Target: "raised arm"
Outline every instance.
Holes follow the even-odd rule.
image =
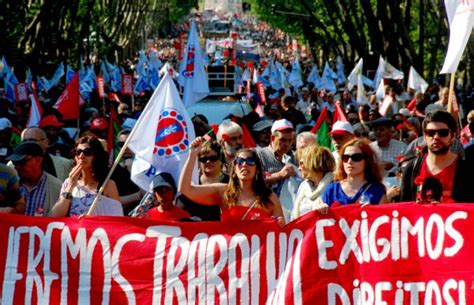
[[[222,203],[222,198],[226,185],[221,183],[217,183],[204,185],[193,185],[191,180],[198,153],[200,150],[203,139],[202,137],[198,137],[191,142],[188,158],[185,163],[182,173],[181,173],[178,187],[178,191],[189,199],[197,203],[205,205],[213,205]]]

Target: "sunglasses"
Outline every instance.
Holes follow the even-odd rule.
[[[437,134],[441,137],[447,137],[450,133],[450,129],[446,129],[448,128],[444,129],[425,129],[423,133],[429,137],[433,137]]]
[[[255,159],[252,157],[243,158],[241,157],[237,157],[236,159],[235,157],[234,163],[239,166],[242,166],[244,163],[248,165],[249,166],[254,166],[255,164]]]
[[[342,157],[342,161],[345,163],[349,161],[349,159],[352,159],[353,162],[359,162],[363,160],[364,160],[364,155],[361,153],[356,153],[351,155],[347,154],[343,154]]]
[[[215,155],[211,156],[203,157],[198,158],[198,161],[202,163],[207,163],[208,161],[213,162],[215,162],[219,160],[219,156]]]
[[[91,148],[87,147],[89,148],[81,149],[76,148],[74,151],[74,155],[77,156],[78,156],[82,153],[86,156],[88,156],[86,157],[92,156],[93,152]]]
[[[125,142],[120,141],[116,143],[116,145],[118,148],[122,148],[123,147]]]

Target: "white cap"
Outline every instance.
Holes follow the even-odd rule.
[[[267,128],[268,128],[272,127],[273,123],[271,120],[262,120],[254,124],[252,130],[255,131],[261,131]]]
[[[352,126],[349,122],[340,121],[336,121],[333,125],[332,127],[331,134],[341,134],[347,132],[353,134],[354,134],[354,130]]]
[[[5,118],[0,118],[0,131],[8,128],[12,128],[12,125],[9,119]]]
[[[272,126],[271,131],[273,133],[276,131],[289,130],[287,129],[294,130],[294,128],[293,124],[289,121],[285,119],[281,119],[275,121]]]

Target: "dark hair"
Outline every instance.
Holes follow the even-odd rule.
[[[257,199],[256,199],[259,205],[268,208],[273,204],[270,200],[270,196],[273,191],[266,185],[263,174],[263,167],[261,162],[255,149],[244,148],[239,150],[236,154],[237,157],[242,153],[250,153],[255,161],[256,171],[252,183],[253,190],[255,191]],[[235,172],[235,165],[231,167],[230,174],[230,178],[227,186],[224,192],[224,204],[228,207],[234,206],[238,204],[238,199],[242,191],[240,187],[240,182]]]
[[[104,181],[108,173],[108,164],[109,162],[107,153],[98,138],[92,135],[88,135],[82,137],[77,140],[75,144],[75,148],[80,144],[88,144],[92,150],[93,154],[92,169],[92,173],[99,183],[98,188],[99,189]],[[74,157],[72,166],[74,167],[76,164],[76,160]]]
[[[435,201],[441,201],[442,194],[443,190],[443,186],[441,182],[437,178],[433,177],[426,177],[421,188],[421,193],[422,199],[426,199],[426,195],[429,190],[431,190]]]
[[[222,147],[214,140],[210,141],[209,141],[203,144],[198,154],[198,157],[202,157],[213,151],[219,156],[219,160],[222,162],[224,162],[224,155],[222,151]]]
[[[458,132],[457,131],[457,125],[456,121],[452,115],[448,112],[443,110],[436,110],[438,111],[431,112],[427,114],[424,120],[422,125],[424,130],[425,128],[426,130],[427,125],[434,122],[439,123],[443,123],[447,125],[450,130],[454,133]]]
[[[347,147],[354,146],[359,148],[364,156],[365,163],[364,174],[365,179],[370,183],[382,183],[382,178],[381,171],[376,161],[376,157],[371,147],[370,146],[370,142],[365,139],[353,139],[345,144],[340,150],[339,154],[341,158]],[[335,179],[339,181],[347,178],[347,174],[344,169],[344,165],[342,161],[340,161],[336,174]]]

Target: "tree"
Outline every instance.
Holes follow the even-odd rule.
[[[338,55],[342,57],[346,67],[353,67],[358,58],[364,58],[365,69],[375,69],[380,54],[392,64],[400,67],[406,74],[412,64],[418,71],[423,71],[426,78],[431,79],[435,77],[442,65],[448,42],[448,28],[443,1],[427,0],[333,0],[329,1],[317,0],[312,1],[302,0],[254,0],[252,7],[259,16],[271,24],[291,34],[308,43],[314,55],[322,54],[322,60],[333,59]],[[468,69],[471,59],[466,55],[459,69]],[[474,72],[470,67],[468,73],[472,77]],[[472,39],[468,49],[473,49]],[[272,15],[272,4],[275,11]],[[301,15],[295,18],[294,13]]]

